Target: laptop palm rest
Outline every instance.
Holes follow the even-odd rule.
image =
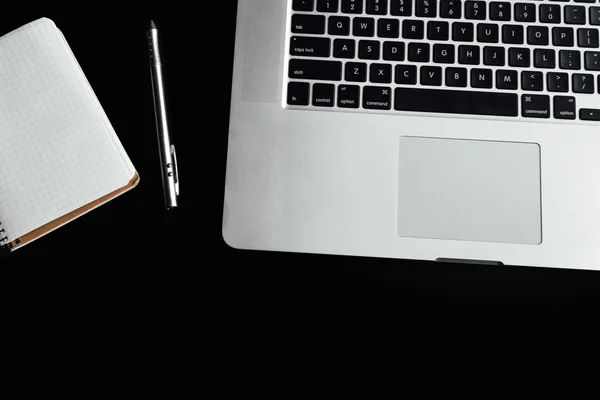
[[[540,151],[539,144],[411,137],[401,137],[400,143],[397,233],[403,237],[539,245],[542,241]]]

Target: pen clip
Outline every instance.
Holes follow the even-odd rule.
[[[174,144],[171,147],[171,155],[173,160],[174,170],[175,187],[177,196],[179,196],[180,193],[179,188],[179,182],[178,167],[176,151]]]

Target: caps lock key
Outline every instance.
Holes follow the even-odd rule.
[[[323,57],[325,58],[330,56],[331,39],[327,38],[304,37],[300,36],[295,36],[291,38],[290,51],[290,55],[312,57]]]

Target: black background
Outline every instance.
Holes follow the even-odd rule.
[[[204,5],[203,17],[184,12],[136,16],[58,16],[49,14],[5,15],[0,18],[1,34],[6,33],[41,16],[51,17],[63,32],[141,177],[140,187],[95,211],[1,260],[1,265],[59,270],[91,285],[112,285],[122,281],[132,288],[143,284],[151,292],[178,297],[187,294],[190,300],[212,288],[219,292],[218,298],[243,304],[264,304],[251,301],[280,302],[282,297],[309,302],[317,291],[344,298],[384,293],[411,302],[480,302],[493,303],[516,302],[586,304],[598,295],[600,273],[544,268],[475,266],[352,257],[237,251],[228,247],[221,237],[221,226],[236,8],[235,2],[219,1]],[[145,35],[149,17],[153,18],[161,31],[172,137],[178,149],[182,194],[180,210],[173,213],[164,212]],[[220,16],[214,28],[205,17],[213,14]]]

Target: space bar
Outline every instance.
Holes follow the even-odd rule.
[[[395,88],[395,110],[400,111],[412,111],[438,113],[465,114],[478,115],[501,116],[518,116],[518,94],[508,93],[476,92],[470,91],[435,90],[427,89]]]

